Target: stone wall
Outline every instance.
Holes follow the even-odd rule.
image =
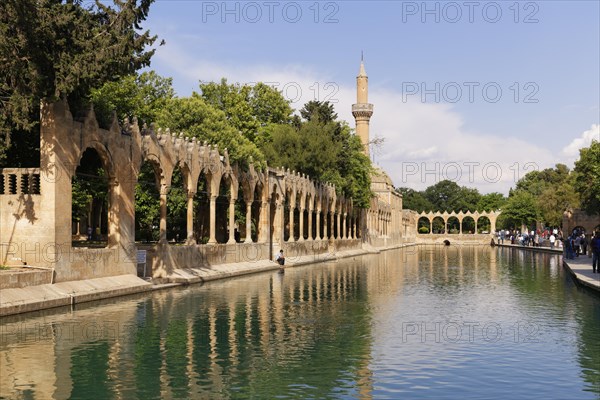
[[[591,235],[594,229],[600,226],[600,215],[590,215],[579,209],[574,210],[567,210],[563,215],[563,220],[562,225],[564,234],[566,235],[571,233],[575,227],[583,227],[587,235]]]

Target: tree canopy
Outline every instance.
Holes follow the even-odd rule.
[[[351,130],[346,124],[331,118],[338,117],[334,112],[325,118],[315,117],[285,125],[275,125],[270,133],[270,139],[261,144],[261,149],[270,165],[276,167],[285,167],[306,174],[319,181],[332,183],[345,195],[353,198],[355,206],[362,207],[368,207],[372,194],[370,188],[370,180],[372,168],[369,158],[362,153],[362,146],[359,138],[351,134]],[[330,103],[326,102],[322,104],[323,109],[334,110]],[[304,113],[302,115],[317,115]]]
[[[193,93],[190,97],[170,99],[162,109],[158,110],[156,122],[159,126],[167,128],[174,132],[182,132],[189,137],[196,137],[202,142],[206,141],[210,144],[217,144],[221,153],[227,148],[231,163],[237,163],[245,167],[251,158],[257,167],[263,167],[265,158],[256,145],[246,137],[240,134],[228,121],[226,114],[222,111],[211,106],[197,93]]]
[[[255,143],[259,143],[267,139],[263,135],[269,130],[264,128],[272,124],[286,124],[290,122],[292,111],[288,100],[283,97],[282,93],[273,87],[260,82],[255,85],[228,84],[226,79],[222,78],[221,83],[209,82],[200,82],[201,97],[209,104],[224,113],[229,124],[249,140]]]
[[[101,2],[86,6],[84,0],[6,0],[0,3],[0,113],[0,163],[14,165],[15,161],[6,158],[11,141],[23,141],[23,136],[35,134],[38,130],[40,100],[53,101],[61,97],[67,97],[74,111],[88,99],[92,89],[130,74],[149,64],[155,50],[149,48],[157,38],[146,31],[141,33],[141,24],[147,17],[152,0],[114,0],[113,7]]]
[[[575,167],[574,171],[576,175],[575,182],[575,188],[581,199],[581,205],[586,212],[591,215],[600,214],[600,141],[593,140],[590,147],[581,149],[579,160],[575,163]]]

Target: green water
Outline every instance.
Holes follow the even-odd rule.
[[[559,256],[508,249],[451,246],[410,248],[330,263],[287,269],[285,274],[266,273],[113,300],[2,319],[0,335],[0,398],[23,399],[175,399],[373,398],[476,399],[484,398],[515,399],[600,399],[600,296],[575,285],[560,264]]]

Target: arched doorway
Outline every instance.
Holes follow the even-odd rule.
[[[135,240],[143,242],[155,242],[159,240],[160,208],[160,168],[157,163],[147,160],[142,163],[135,189]]]
[[[437,216],[433,218],[432,223],[433,233],[436,234],[441,234],[446,233],[445,230],[445,223],[442,217],[438,216]]]
[[[475,222],[473,217],[469,216],[465,216],[462,221],[462,233],[465,234],[471,234],[475,233]]]
[[[450,216],[447,221],[448,233],[451,234],[456,234],[460,233],[460,222],[457,216]]]
[[[422,216],[418,219],[417,228],[418,233],[422,234],[426,234],[430,233],[431,229],[431,224],[429,218],[425,217],[426,216]]]
[[[490,219],[486,216],[480,216],[477,221],[477,233],[482,234],[486,234],[491,232],[491,224]]]
[[[104,162],[96,149],[88,147],[83,153],[72,179],[72,219],[73,225],[72,246],[99,247],[104,247],[108,246],[109,220],[108,216],[109,206],[109,183],[108,172]]]
[[[194,237],[197,244],[207,244],[210,238],[210,185],[209,187],[210,178],[203,171],[198,178],[196,190],[194,197]]]
[[[184,242],[187,237],[187,194],[186,175],[181,167],[177,166],[174,170],[171,179],[171,183],[169,191],[167,195],[167,241],[174,243]]]

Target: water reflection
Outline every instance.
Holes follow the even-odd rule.
[[[597,296],[576,287],[564,273],[557,256],[532,254],[510,249],[492,249],[487,246],[418,247],[307,267],[288,269],[284,276],[269,273],[105,302],[94,305],[79,305],[76,311],[62,310],[3,319],[0,346],[0,398],[140,398],[396,398],[401,396],[431,398],[481,398],[491,394],[502,397],[589,398],[600,396],[600,301]]]

